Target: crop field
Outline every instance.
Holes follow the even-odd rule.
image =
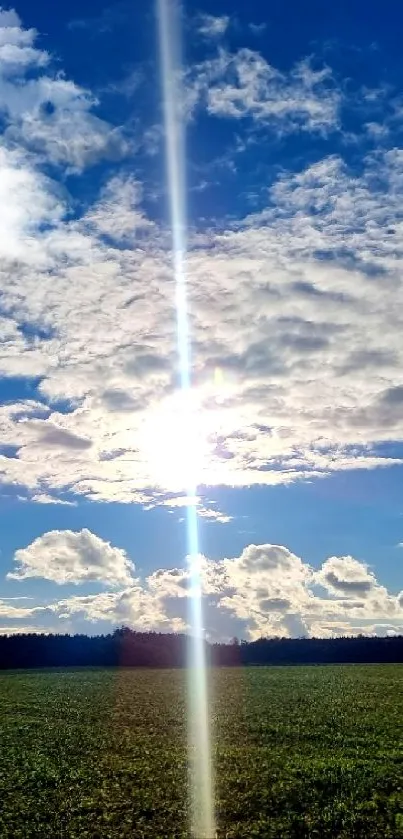
[[[403,837],[403,669],[402,665],[221,669],[212,671],[211,708],[218,837],[234,838],[329,837],[380,839]],[[187,760],[186,675],[184,671],[122,670],[29,671],[0,674],[0,837],[54,839],[67,837],[151,839],[189,837]]]

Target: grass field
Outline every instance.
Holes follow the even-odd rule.
[[[213,751],[216,768],[216,810],[220,837],[274,837],[341,837],[345,839],[403,837],[403,666],[380,666],[310,667],[214,670],[212,680]],[[69,837],[154,839],[188,837],[186,725],[186,674],[182,671],[118,670],[93,671],[72,671],[4,673],[0,675],[0,837],[42,837]]]

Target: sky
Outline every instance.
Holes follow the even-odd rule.
[[[183,3],[183,59],[179,113],[186,127],[185,173],[188,244],[186,267],[192,366],[192,422],[185,423],[178,365],[175,278],[173,274],[157,17],[154,3],[61,0],[57,3],[20,1],[0,12],[0,632],[109,632],[122,623],[139,630],[187,631],[189,566],[186,530],[186,488],[196,475],[205,633],[210,640],[272,636],[392,635],[403,631],[403,71],[399,33],[403,19],[401,3],[389,0],[387,14],[374,2],[228,2]]]

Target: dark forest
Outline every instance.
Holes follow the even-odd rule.
[[[17,634],[8,636],[0,636],[0,669],[92,666],[97,667],[123,666],[144,667],[182,667],[186,665],[189,640],[186,635],[137,632],[123,626],[111,634],[98,636],[70,635]],[[403,636],[387,637],[360,637],[319,638],[264,638],[251,642],[234,640],[230,643],[210,644],[206,642],[206,653],[209,664],[225,666],[357,663],[403,663]]]

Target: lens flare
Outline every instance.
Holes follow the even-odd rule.
[[[177,337],[180,381],[185,423],[192,420],[191,358],[185,265],[186,249],[185,169],[184,95],[181,82],[181,71],[179,9],[174,0],[157,0],[165,130],[166,154],[172,235],[173,266],[176,285]],[[191,833],[198,839],[213,839],[216,834],[214,822],[208,703],[207,671],[202,608],[202,593],[199,550],[197,511],[194,499],[197,495],[198,474],[187,474],[186,494],[188,498],[187,511],[188,557],[190,572],[190,584],[189,595],[191,628],[188,653],[189,762],[191,791]]]

